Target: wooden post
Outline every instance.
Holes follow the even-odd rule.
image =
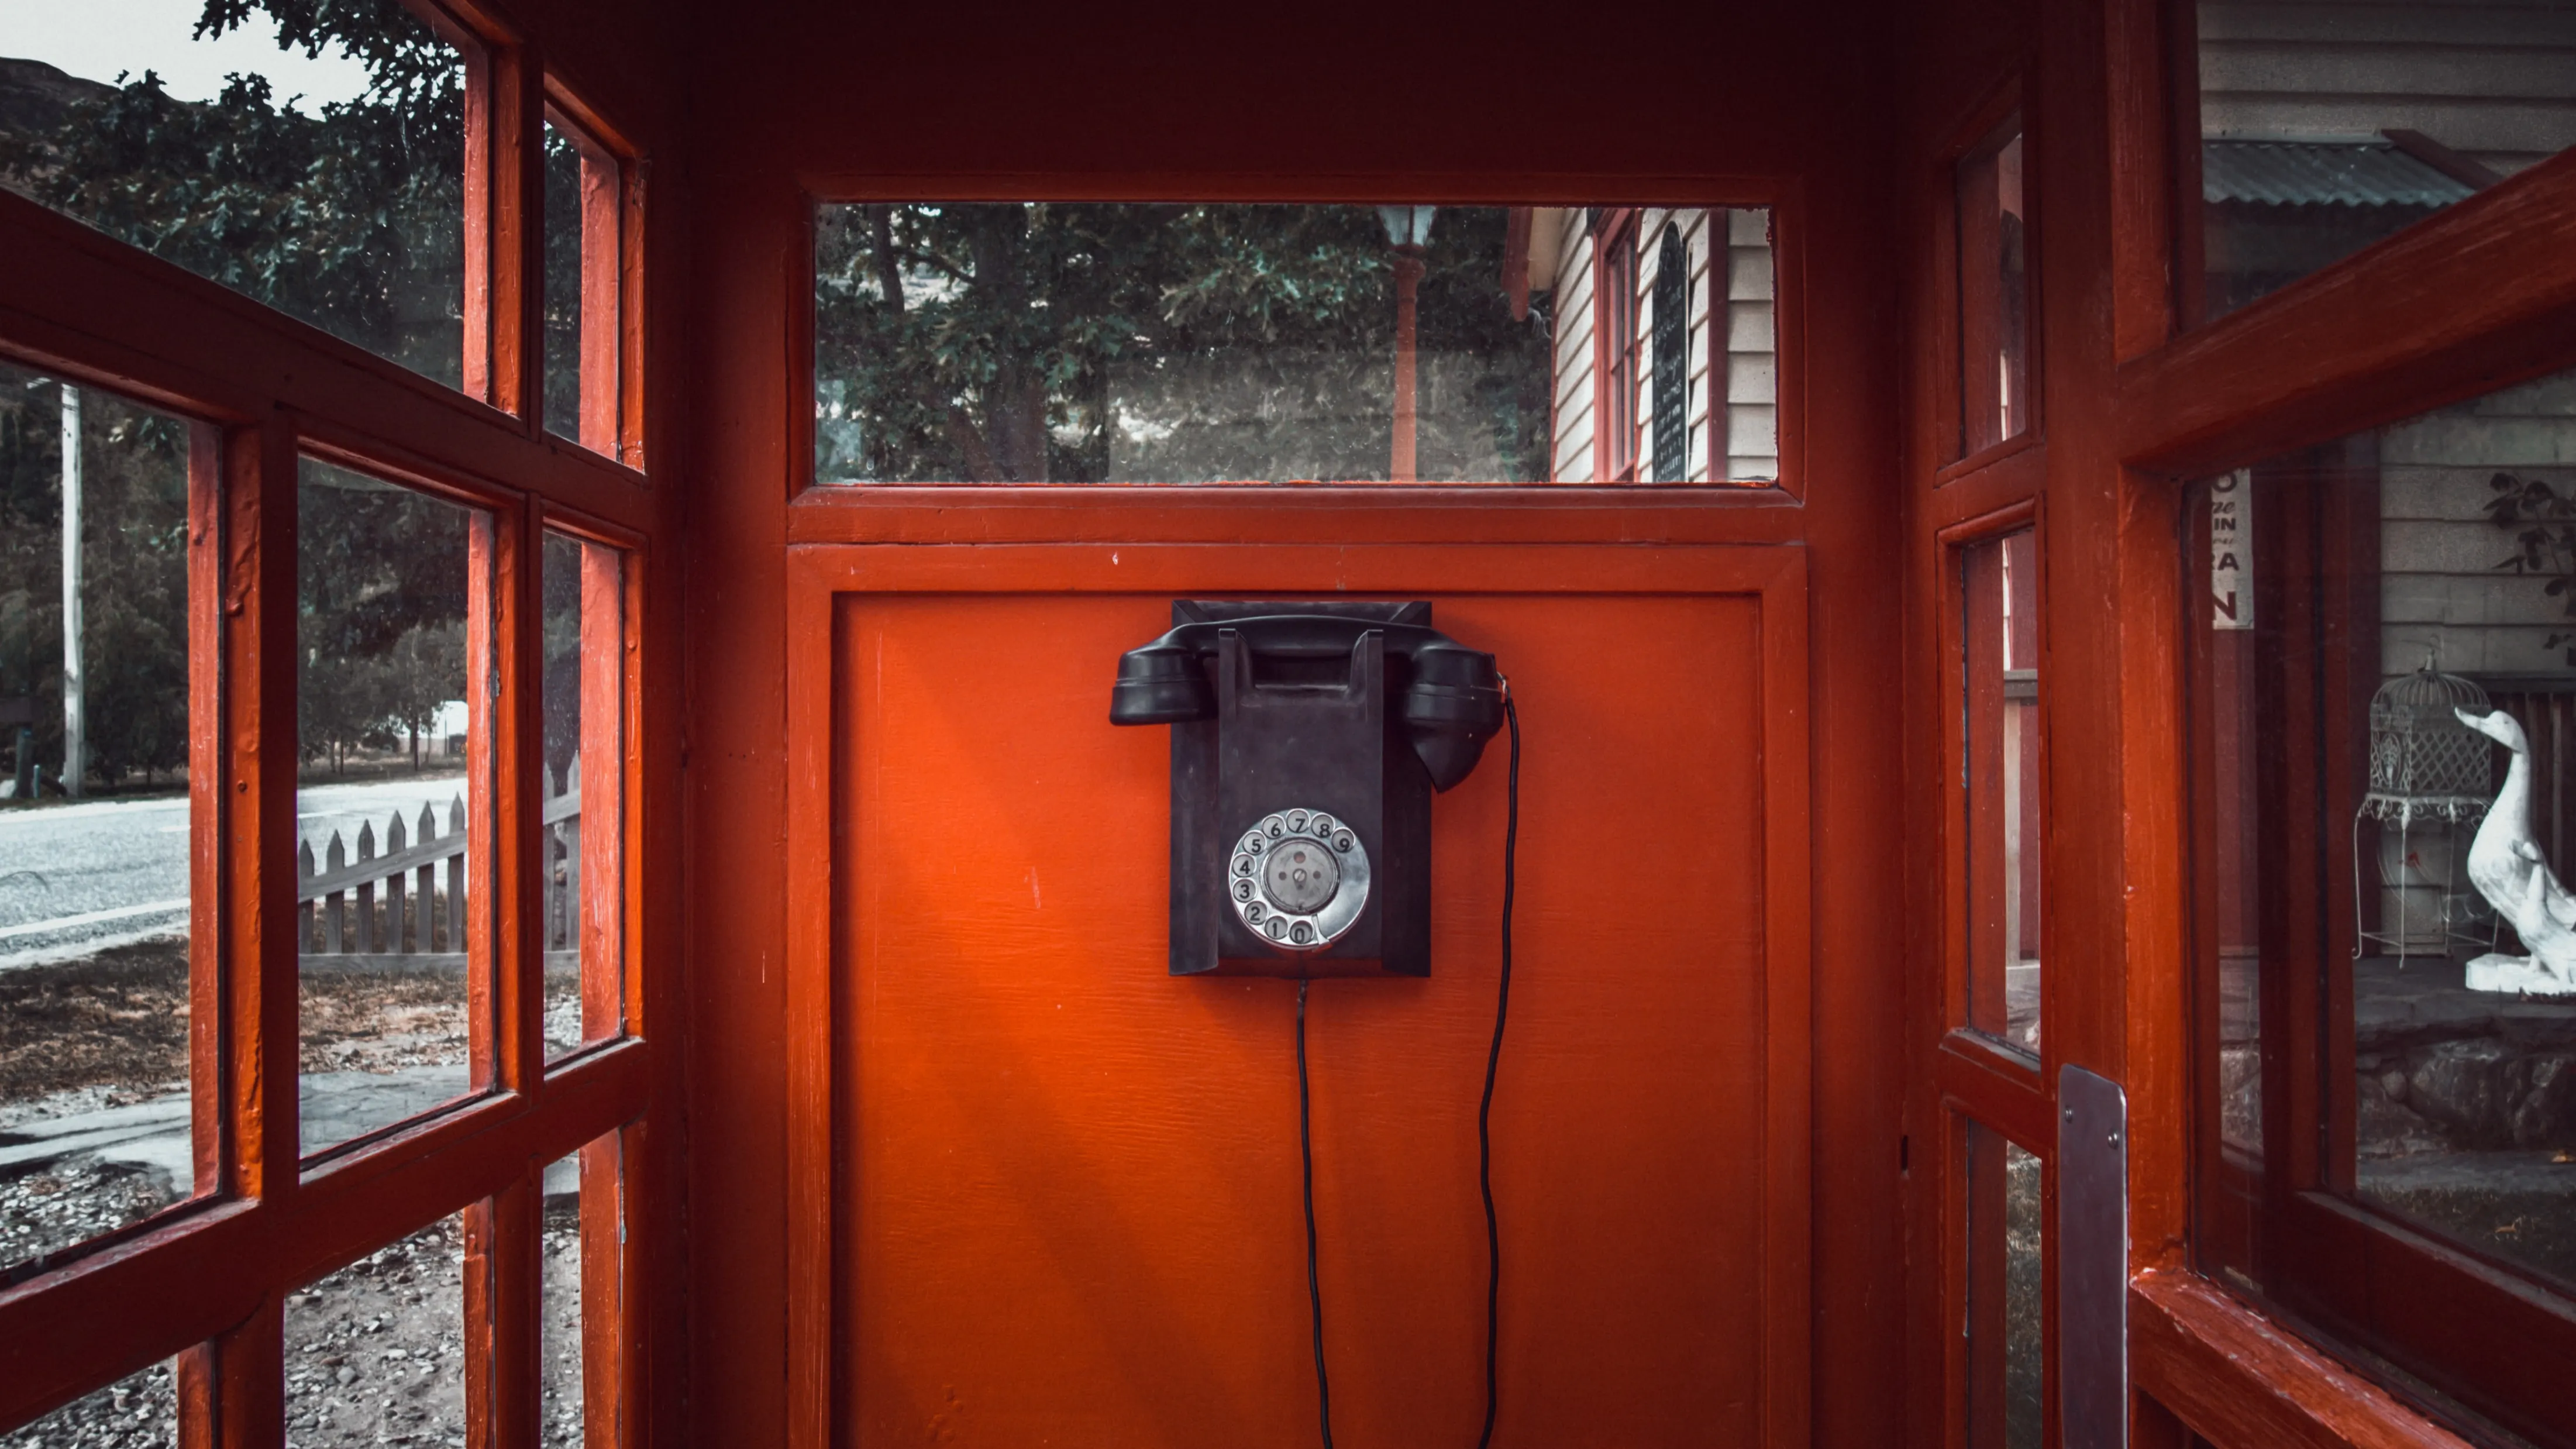
[[[63,651],[62,681],[65,733],[62,785],[67,798],[81,799],[86,771],[82,593],[82,398],[77,387],[61,385],[61,564]]]
[[[465,856],[460,841],[460,849],[446,859],[446,913],[449,951],[460,953],[468,951],[467,941],[465,897]],[[452,797],[448,821],[448,834],[461,836],[466,828],[464,799],[460,794]]]
[[[327,898],[324,911],[323,949],[327,954],[338,954],[346,950],[346,894],[344,890],[334,890]],[[325,871],[336,875],[346,863],[346,851],[339,832],[334,830],[327,844],[324,859]]]
[[[575,812],[558,823],[558,836],[562,847],[563,867],[558,889],[562,915],[560,933],[549,949],[578,950],[581,943],[583,877],[582,864],[582,816]],[[576,751],[567,767],[558,796],[575,795],[583,780],[580,752]]]
[[[406,949],[405,875],[399,868],[388,873],[385,882],[386,921],[385,952],[400,956]],[[386,855],[398,858],[407,846],[407,831],[401,814],[398,809],[390,820],[386,838]]]
[[[1397,323],[1393,452],[1391,478],[1397,482],[1413,482],[1416,477],[1417,394],[1416,389],[1416,324],[1418,283],[1426,270],[1421,247],[1398,247],[1394,267],[1397,289]]]
[[[426,954],[439,950],[436,923],[435,862],[425,861],[416,868],[414,911],[417,919],[417,950]],[[424,801],[418,817],[417,839],[425,843],[438,837],[435,811]]]
[[[363,879],[356,886],[356,929],[355,949],[360,954],[372,954],[377,938],[375,927],[375,882]],[[361,864],[376,858],[375,839],[371,821],[362,821],[356,843],[357,858]]]
[[[561,893],[557,861],[560,843],[560,823],[544,820],[545,807],[551,805],[558,793],[556,775],[551,765],[539,761],[541,864],[540,950],[553,950],[558,939]]]
[[[300,955],[315,948],[315,928],[316,906],[312,901],[299,899],[295,938]],[[303,886],[310,882],[316,872],[315,859],[309,840],[299,840],[297,851],[299,897]]]

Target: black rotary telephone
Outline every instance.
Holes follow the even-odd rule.
[[[1465,647],[1430,628],[1430,603],[1251,603],[1177,600],[1170,632],[1121,656],[1110,711],[1112,725],[1172,724],[1171,974],[1428,975],[1430,927],[1430,798],[1465,779],[1504,720],[1504,686],[1492,655]]]
[[[1497,1423],[1501,1242],[1491,1178],[1491,1112],[1510,992],[1520,738],[1517,714],[1493,655],[1467,648],[1430,628],[1430,602],[1253,603],[1176,600],[1169,632],[1121,656],[1109,714],[1112,725],[1171,725],[1170,973],[1296,977],[1295,1039],[1309,1286],[1321,1444],[1333,1447],[1319,1273],[1305,1023],[1310,977],[1429,974],[1431,797],[1465,779],[1496,732],[1510,724],[1495,1030],[1477,1116],[1488,1244],[1485,1417],[1479,1447],[1490,1444]]]

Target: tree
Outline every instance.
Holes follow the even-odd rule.
[[[205,0],[197,34],[219,35],[262,11],[278,21],[281,47],[346,50],[368,67],[369,92],[308,117],[278,104],[265,79],[236,75],[211,103],[181,102],[151,72],[111,88],[74,84],[10,112],[17,124],[0,135],[0,180],[101,230],[453,386],[462,379],[462,68],[459,57],[396,0]],[[303,743],[309,759],[391,744],[462,692],[465,559],[462,509],[323,469],[324,485],[300,489]],[[184,763],[186,734],[185,438],[178,422],[92,394],[84,552],[91,762],[103,782]],[[39,694],[39,758],[60,758],[59,392],[50,382],[3,374],[0,378],[0,691]]]
[[[198,35],[221,34],[260,9],[279,21],[281,46],[345,49],[369,67],[369,93],[309,117],[279,105],[264,77],[233,75],[217,99],[200,105],[171,98],[154,72],[70,105],[59,127],[0,134],[0,171],[37,200],[152,253],[453,386],[461,379],[463,102],[461,59],[395,0],[206,0]]]
[[[299,732],[304,756],[340,764],[356,749],[392,749],[403,743],[396,731],[424,731],[442,703],[466,695],[464,633],[468,615],[470,509],[308,459],[298,488]]]
[[[95,391],[84,394],[82,554],[89,771],[104,785],[178,769],[187,761],[186,434],[180,421]],[[51,380],[0,365],[0,695],[35,697],[34,745],[38,760],[59,761],[63,754],[61,564],[61,387]]]
[[[1138,204],[825,205],[817,218],[818,466],[826,477],[894,481],[1148,481],[1384,477],[1391,439],[1395,305],[1391,258],[1372,207]],[[1501,292],[1505,213],[1472,207],[1442,213],[1420,285],[1423,477],[1542,478],[1547,431],[1548,334],[1543,317],[1514,322]]]

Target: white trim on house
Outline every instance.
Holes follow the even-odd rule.
[[[1637,217],[1637,337],[1651,340],[1661,232],[1668,221],[1680,228],[1689,270],[1687,482],[1770,481],[1777,479],[1776,359],[1773,335],[1774,278],[1768,210],[1763,208],[1683,209],[1648,208]],[[1552,280],[1555,322],[1552,479],[1561,482],[1595,482],[1595,426],[1599,416],[1594,338],[1595,246],[1583,208],[1538,211],[1533,225],[1559,228],[1551,246],[1533,247],[1541,256],[1552,250],[1558,261]],[[1640,395],[1634,410],[1641,470],[1652,468],[1652,365],[1649,357],[1636,370]],[[1712,220],[1723,218],[1724,246],[1714,245]],[[1722,458],[1722,468],[1712,477],[1711,452]],[[1713,284],[1724,288],[1712,317]]]

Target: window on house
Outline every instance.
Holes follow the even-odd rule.
[[[2197,109],[2201,147],[2180,166],[2186,319],[2220,317],[2576,144],[2576,97],[2565,81],[2576,52],[2576,16],[2546,3],[2505,3],[2460,10],[2327,0],[2269,3],[2205,0],[2191,7],[2197,42],[2184,50],[2185,100]]]
[[[1599,370],[1596,478],[1605,481],[1634,481],[1637,455],[1639,263],[1635,216],[1628,208],[1603,212],[1595,230],[1595,343]]]
[[[226,17],[194,35],[195,6],[163,6],[103,48],[96,18],[77,5],[13,18],[5,80],[11,101],[0,109],[0,185],[453,388],[465,382],[465,56],[398,0],[362,0],[321,10],[291,9],[283,45],[266,5],[208,8]]]
[[[2009,118],[1955,166],[1957,337],[1960,352],[1956,456],[1970,456],[2026,432],[2031,422],[2029,231],[2024,181],[2024,145],[2020,119]]]
[[[191,947],[197,854],[192,767],[189,492],[192,457],[205,439],[193,424],[104,391],[0,364],[0,1283],[41,1271],[53,1256],[199,1195],[193,1082],[201,1075],[191,1021],[200,986],[212,985]]]
[[[1689,468],[1690,342],[1690,267],[1678,225],[1668,220],[1659,232],[1648,305],[1650,322],[1648,457],[1652,482],[1666,483],[1685,482]]]
[[[1620,209],[1627,229],[1649,243],[1604,290],[1596,236],[1584,208],[1051,204],[825,204],[816,215],[814,477],[820,482],[1597,482],[1771,482],[1779,477],[1770,227],[1766,210]],[[1662,352],[1655,351],[1657,290],[1668,233],[1682,265],[1660,284],[1669,304]],[[1601,297],[1614,295],[1622,345],[1604,351]]]
[[[2543,1445],[2570,1444],[2560,1364],[2576,1339],[2576,901],[2561,886],[2576,844],[2576,468],[2576,373],[2560,373],[2220,475],[2189,494],[2198,860],[2198,1250],[2209,1271],[2401,1371],[2398,1381],[2437,1407],[2466,1410]]]
[[[1962,810],[1958,837],[1963,841],[1965,1025],[2018,1052],[2036,1057],[2040,1044],[2043,925],[2040,852],[2044,767],[2040,721],[2037,534],[2028,527],[1966,544],[1955,551],[1958,569]]]

